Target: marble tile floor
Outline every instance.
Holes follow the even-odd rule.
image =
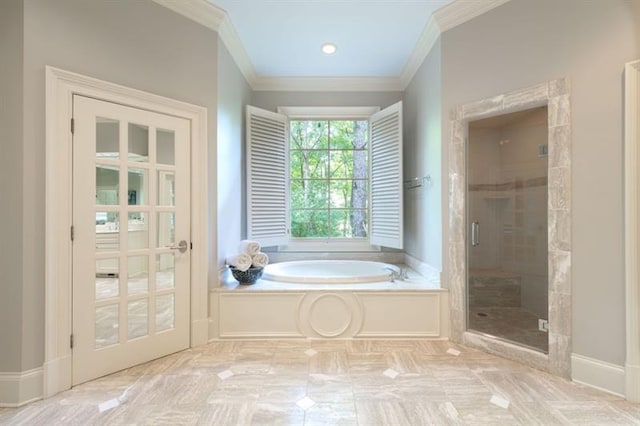
[[[469,329],[525,345],[542,351],[548,354],[548,333],[543,332],[538,330],[538,316],[520,307],[484,306],[480,307],[474,306],[470,306],[469,311]]]
[[[514,362],[446,341],[418,340],[353,340],[349,341],[264,340],[260,341],[216,341],[204,346],[187,350],[80,385],[46,400],[33,403],[18,409],[0,409],[0,425],[233,425],[268,424],[295,425],[561,425],[569,424],[640,425],[640,404],[631,404],[616,396],[588,388]],[[101,404],[118,401],[113,409]]]

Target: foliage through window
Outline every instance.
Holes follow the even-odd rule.
[[[369,136],[368,121],[343,120],[339,121],[291,120],[290,125],[290,198],[291,236],[295,238],[366,238],[368,234],[368,169],[368,142]]]

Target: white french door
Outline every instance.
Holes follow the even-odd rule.
[[[74,134],[73,147],[73,385],[187,348],[190,334],[190,122],[185,119],[76,95],[73,99]]]

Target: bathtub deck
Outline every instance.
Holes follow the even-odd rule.
[[[449,309],[448,290],[441,288],[438,276],[423,276],[404,265],[398,265],[407,271],[408,278],[391,282],[332,284],[289,283],[260,280],[252,285],[239,285],[228,272],[223,278],[221,286],[210,291],[210,335],[220,339],[289,338],[330,339],[383,338],[420,338],[445,339],[449,337]]]
[[[336,291],[340,290],[355,291],[446,291],[445,289],[441,288],[439,276],[435,274],[424,276],[420,274],[406,265],[395,265],[400,267],[407,272],[407,279],[381,282],[365,283],[335,283],[325,284],[303,283],[288,283],[265,280],[260,280],[254,284],[250,285],[239,284],[231,275],[228,270],[223,273],[221,280],[221,286],[215,290],[220,292],[233,291],[245,291],[249,292],[260,291]]]

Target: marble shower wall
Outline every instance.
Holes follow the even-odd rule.
[[[452,330],[452,339],[512,358],[565,377],[570,377],[571,331],[572,308],[571,303],[571,162],[570,89],[568,79],[559,79],[520,90],[473,102],[454,108],[450,113],[451,135],[449,155],[449,269]],[[532,108],[548,106],[548,200],[547,204],[548,224],[548,280],[549,354],[545,355],[514,345],[466,332],[466,304],[467,250],[465,213],[467,208],[465,195],[467,182],[465,158],[467,146],[467,126],[470,121]]]

